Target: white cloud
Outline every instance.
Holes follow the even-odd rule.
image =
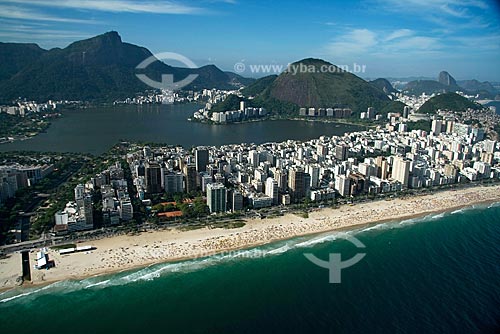
[[[467,36],[453,37],[449,40],[456,44],[456,48],[464,49],[468,50],[472,52],[477,51],[488,51],[495,50],[497,53],[500,48],[500,34],[495,34],[491,35],[477,36],[471,37]]]
[[[460,36],[424,35],[412,30],[406,29],[400,29],[392,31],[374,31],[366,29],[353,29],[336,38],[331,42],[326,45],[324,54],[330,57],[334,57],[338,60],[349,61],[361,57],[391,58],[392,59],[404,57],[451,57],[463,55],[465,51],[470,54],[485,54],[500,51],[500,34],[496,34],[477,36]]]
[[[411,36],[413,37],[403,38],[385,43],[382,44],[379,49],[383,54],[387,55],[400,56],[404,54],[408,55],[417,54],[439,54],[442,48],[441,42],[437,38],[425,36]]]
[[[466,1],[468,0],[407,0],[403,1],[399,0],[384,0],[379,2],[389,8],[400,11],[420,11],[424,15],[429,13],[449,15],[459,17],[463,17],[470,14],[469,8],[476,8],[485,10],[489,8],[488,4],[484,1],[476,0]]]
[[[346,34],[335,39],[330,43],[326,47],[328,53],[333,56],[342,58],[348,56],[353,56],[364,53],[377,44],[377,37],[375,33],[367,29],[354,29]]]
[[[46,27],[51,25],[51,23],[49,22],[28,22],[24,20],[13,19],[5,18],[1,18],[0,16],[0,27],[4,26],[10,28],[16,26],[30,28],[34,29],[38,27]]]
[[[441,41],[435,37],[417,35],[416,32],[408,29],[400,29],[393,31],[379,31],[377,32],[366,29],[353,29],[338,37],[326,46],[326,54],[344,60],[351,60],[356,57],[365,57],[369,56],[386,57],[399,57],[403,55],[409,56],[413,55],[434,54],[439,54],[443,48]]]
[[[38,22],[43,22],[48,24],[61,23],[90,24],[103,23],[90,19],[83,19],[66,16],[66,10],[83,11],[94,11],[118,13],[145,13],[168,14],[188,14],[209,13],[209,11],[201,8],[175,2],[169,1],[109,0],[1,0],[0,7],[0,36],[5,38],[16,39],[25,39],[29,40],[31,35],[31,39],[35,38],[39,40],[44,39],[48,39],[51,33],[54,39],[67,39],[71,38],[75,39],[87,37],[89,34],[73,33],[55,30],[44,33],[37,32],[37,30],[33,27],[30,32],[28,26],[23,30],[14,31],[8,27],[13,25],[7,21],[20,21],[26,24],[34,25]],[[55,8],[63,9],[55,14],[53,10]],[[232,0],[221,0],[227,2],[235,2]],[[208,0],[211,1],[222,1],[220,0]]]
[[[403,37],[407,37],[413,35],[414,33],[412,30],[408,29],[400,29],[394,31],[385,38],[385,41],[392,41],[390,40],[398,39]]]
[[[44,21],[56,22],[69,23],[76,23],[93,24],[98,23],[95,21],[61,17],[45,14],[34,10],[16,7],[17,6],[0,5],[0,17],[11,19],[25,20]]]
[[[403,1],[399,0],[374,0],[382,10],[406,14],[432,23],[449,29],[455,31],[473,29],[483,29],[497,24],[481,15],[476,14],[478,11],[485,12],[492,10],[487,2],[479,0],[407,0]]]
[[[91,10],[107,12],[120,12],[143,13],[172,14],[196,14],[204,12],[205,10],[201,8],[168,1],[148,1],[126,0],[60,0],[56,1],[38,0],[2,0],[6,2],[14,3],[20,5],[30,5],[61,8],[85,10]]]
[[[465,8],[457,8],[452,7],[448,4],[444,4],[440,6],[440,10],[444,13],[458,18],[466,18],[470,15],[467,14],[467,9]]]
[[[72,41],[76,39],[82,39],[90,37],[90,35],[85,33],[73,32],[66,32],[54,30],[46,30],[37,32],[17,31],[0,31],[0,37],[8,41],[13,42],[30,42],[34,39],[39,40],[49,40],[51,41],[68,40]]]
[[[17,42],[26,42],[41,41],[45,46],[48,41],[55,42],[50,45],[55,45],[56,42],[63,40],[73,41],[76,39],[81,39],[90,37],[92,36],[88,32],[71,30],[66,29],[62,30],[51,28],[52,24],[44,22],[29,22],[21,20],[0,19],[0,36],[4,41]]]

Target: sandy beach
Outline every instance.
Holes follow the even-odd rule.
[[[55,260],[56,267],[49,270],[40,270],[32,269],[32,281],[23,283],[27,286],[69,279],[76,279],[135,268],[157,263],[200,257],[225,251],[252,247],[294,237],[356,227],[363,225],[379,223],[385,221],[406,219],[444,211],[449,211],[475,204],[500,201],[500,185],[486,187],[480,186],[438,192],[420,196],[368,202],[354,205],[344,205],[336,209],[326,208],[309,213],[308,219],[294,214],[287,214],[279,218],[247,220],[245,227],[230,229],[211,229],[207,228],[185,231],[175,228],[159,231],[145,232],[135,236],[122,235],[80,244],[95,246],[94,251],[60,255],[57,250],[49,249],[48,253],[51,260]],[[21,274],[21,255],[17,252],[0,261],[0,289],[7,289],[19,285],[18,279]],[[33,265],[36,251],[31,252],[30,258]]]

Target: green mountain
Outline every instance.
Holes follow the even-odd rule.
[[[242,77],[242,76],[235,73],[226,71],[227,72],[223,72],[230,78],[230,84],[237,87],[242,87],[247,86],[251,84],[256,81],[255,79],[251,78]]]
[[[195,74],[199,76],[189,85],[183,88],[185,90],[200,90],[206,88],[210,89],[213,88],[229,90],[240,88],[254,81],[254,79],[246,78],[231,72],[224,72],[214,65],[207,65],[199,68],[173,68],[172,72],[176,81],[181,80],[191,74]]]
[[[387,115],[389,113],[402,113],[403,109],[407,105],[402,102],[398,101],[391,101],[385,105],[382,109],[378,110],[378,114],[379,113],[383,115]]]
[[[278,76],[276,75],[268,75],[270,76],[263,77],[255,81],[246,87],[242,90],[242,94],[246,96],[253,97],[258,95],[264,92],[265,88],[266,89],[275,81]]]
[[[423,93],[429,94],[436,93],[441,93],[450,92],[449,87],[437,81],[431,80],[418,80],[412,81],[407,83],[404,90],[412,94],[416,95],[420,95]]]
[[[292,64],[289,71],[285,71],[278,76],[270,76],[262,78],[245,88],[242,92],[246,97],[254,97],[252,104],[262,106],[273,112],[295,114],[299,107],[343,107],[350,108],[356,113],[364,111],[369,107],[374,107],[380,111],[393,104],[384,91],[349,72],[344,71],[334,65],[319,59],[308,58]],[[325,68],[330,69],[325,72]]]
[[[475,93],[487,92],[493,94],[497,94],[498,92],[493,85],[489,82],[479,82],[478,80],[472,79],[474,80],[467,80],[457,81],[458,85],[467,91]]]
[[[427,101],[417,110],[421,113],[434,113],[438,110],[444,110],[463,111],[469,108],[474,109],[480,109],[483,107],[478,104],[473,102],[466,98],[455,93],[445,93],[431,98]]]
[[[233,110],[239,110],[240,104],[241,101],[245,100],[245,99],[234,94],[231,94],[227,96],[225,100],[220,102],[216,104],[212,107],[211,111],[215,112],[219,112]]]
[[[108,100],[137,93],[144,90],[148,87],[135,77],[135,66],[152,54],[146,49],[122,42],[120,36],[115,32],[110,32],[93,38],[76,42],[63,49],[52,49],[46,52],[37,60],[29,63],[17,73],[8,80],[0,83],[0,88],[3,100],[22,97],[41,101],[51,99],[67,99],[86,100],[101,99]],[[170,70],[169,66],[156,62],[148,69],[152,74],[163,69]]]
[[[379,78],[368,82],[371,84],[380,90],[382,90],[386,95],[391,94],[397,92],[397,91],[391,84],[387,79],[381,78]]]
[[[172,74],[175,82],[181,80],[190,74],[199,75],[186,89],[216,88],[221,89],[234,89],[242,85],[236,83],[240,77],[236,75],[230,75],[211,65],[193,69],[173,67],[162,62],[156,61],[140,72],[135,67],[144,60],[153,54],[145,48],[122,42],[121,38],[117,32],[112,31],[89,39],[75,42],[63,49],[43,50],[34,45],[19,44],[13,45],[4,43],[0,44],[0,58],[2,62],[0,68],[0,100],[7,101],[20,97],[43,101],[51,99],[90,100],[111,101],[118,98],[129,97],[151,88],[135,77],[137,73],[143,73],[153,80],[160,81],[162,74]],[[17,61],[15,54],[22,54],[25,58]],[[31,53],[24,52],[29,49]]]
[[[10,43],[4,43],[0,42],[0,81],[9,79],[28,64],[37,60],[47,51],[34,44]]]

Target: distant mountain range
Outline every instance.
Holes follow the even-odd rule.
[[[153,55],[148,49],[128,43],[124,43],[117,32],[112,31],[92,38],[75,42],[65,48],[43,49],[35,44],[9,43],[0,43],[0,102],[4,103],[20,97],[41,101],[65,99],[109,102],[114,100],[133,96],[151,88],[136,77],[140,72],[155,81],[161,81],[163,74],[171,74],[176,82],[196,73],[197,78],[182,89],[187,90],[199,90],[204,88],[233,89],[246,86],[242,91],[245,97],[253,97],[253,102],[276,112],[289,112],[300,107],[347,107],[356,112],[364,111],[369,107],[375,107],[379,112],[400,111],[403,104],[391,101],[392,96],[396,91],[389,81],[381,78],[368,82],[349,72],[344,71],[323,60],[309,58],[296,62],[291,66],[303,66],[315,68],[314,73],[307,71],[303,73],[284,72],[279,75],[271,75],[257,80],[243,77],[235,73],[222,71],[214,65],[209,65],[198,68],[184,68],[171,66],[159,61],[154,62],[141,71],[136,69],[137,65]],[[486,98],[494,98],[499,92],[489,83],[475,80],[457,81],[447,72],[441,72],[438,80],[418,80],[409,82],[404,89],[414,94],[444,92],[463,90],[470,93],[477,93]],[[336,68],[337,71],[321,71],[321,67]]]
[[[420,95],[423,93],[429,94],[462,91],[469,94],[478,94],[481,98],[490,99],[495,99],[499,93],[491,83],[487,82],[480,82],[476,80],[470,80],[456,81],[447,71],[441,71],[438,76],[438,80],[417,80],[408,82],[405,86],[403,90],[416,95]]]
[[[57,48],[45,50],[34,44],[8,43],[0,43],[0,100],[4,102],[20,97],[42,101],[51,99],[94,100],[110,101],[119,98],[129,97],[151,88],[136,77],[136,66],[153,54],[145,48],[123,42],[117,32],[113,31],[88,39],[75,42],[63,49]],[[252,83],[254,79],[244,78],[234,73],[224,72],[212,64],[198,68],[182,68],[170,66],[157,60],[141,72],[159,82],[162,74],[172,74],[176,82],[191,74],[199,75],[186,89],[216,88],[221,89],[233,89]]]
[[[462,80],[457,81],[457,84],[461,87],[467,91],[474,92],[488,92],[492,94],[499,94],[499,91],[489,82],[480,82],[474,79],[472,80]]]

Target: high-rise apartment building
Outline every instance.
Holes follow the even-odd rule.
[[[203,172],[207,170],[207,166],[209,162],[209,151],[206,149],[197,149],[195,152],[195,157],[196,169],[198,173]]]
[[[216,212],[226,212],[227,210],[226,206],[227,198],[227,192],[226,188],[223,184],[219,183],[211,183],[207,185],[207,204],[209,208],[211,213]]]
[[[409,175],[410,171],[411,161],[405,158],[401,157],[395,157],[394,159],[392,173],[392,178],[400,182],[403,186],[404,187],[408,187],[409,179]]]
[[[184,191],[183,182],[183,174],[179,172],[167,172],[164,176],[164,189],[166,193],[181,193]]]
[[[189,193],[197,190],[197,180],[198,174],[196,170],[196,165],[194,164],[186,164],[183,169],[185,177],[185,191]]]
[[[335,147],[335,155],[336,159],[340,161],[344,161],[347,160],[348,156],[348,147],[345,145],[340,145]]]
[[[161,181],[161,175],[162,173],[160,165],[157,163],[147,163],[145,166],[145,183],[146,189],[145,189],[147,193],[158,193],[162,192]]]
[[[292,200],[296,202],[300,200],[305,197],[306,193],[305,174],[306,174],[302,168],[293,168],[289,170],[288,187],[290,189],[291,193]]]
[[[278,182],[272,178],[270,177],[266,179],[265,188],[265,194],[271,198],[272,198],[272,203],[273,205],[277,205],[279,201],[278,192]]]

